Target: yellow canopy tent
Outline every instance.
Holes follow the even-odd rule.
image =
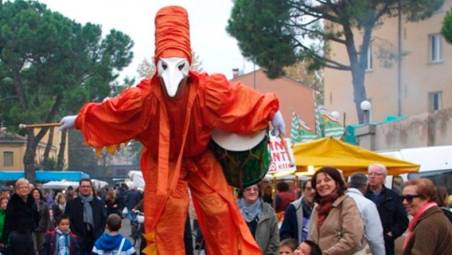
[[[293,151],[298,171],[307,171],[308,166],[313,166],[316,168],[326,166],[334,167],[342,170],[344,175],[348,176],[357,171],[363,172],[367,172],[368,165],[374,163],[379,163],[383,164],[387,167],[389,175],[396,175],[404,173],[418,172],[420,166],[416,164],[390,157],[384,156],[360,147],[349,144],[330,137],[316,140],[304,143],[294,144]]]

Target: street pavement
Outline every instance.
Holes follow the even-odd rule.
[[[131,230],[131,225],[129,220],[125,218],[122,221],[122,226],[120,232],[123,236],[128,238],[128,239],[133,245],[133,240],[130,236]],[[135,248],[137,252],[137,254],[141,254],[140,250],[139,252],[140,245],[140,241],[138,241],[135,246]]]
[[[130,236],[131,230],[131,225],[129,220],[125,218],[124,218],[122,222],[122,227],[120,231],[121,234],[129,239],[132,243],[133,245],[133,240]],[[194,255],[205,255],[205,251],[203,250],[195,250],[194,253]],[[138,241],[135,246],[135,248],[137,252],[137,254],[141,254],[141,251],[139,250],[140,246],[140,241]]]

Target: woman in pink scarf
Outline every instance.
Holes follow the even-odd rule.
[[[436,189],[433,183],[429,179],[423,178],[408,181],[405,183],[403,191],[403,203],[408,213],[413,217],[410,222],[404,241],[404,255],[444,255],[449,254],[452,250],[452,225],[438,206],[433,202],[436,198]]]

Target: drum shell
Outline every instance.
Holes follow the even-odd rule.
[[[250,150],[242,151],[229,151],[221,147],[212,140],[210,141],[209,146],[222,166],[224,175],[230,185],[239,188],[250,186],[262,180],[268,172],[270,163],[270,153],[268,149],[268,144],[269,138],[267,134],[260,143]]]

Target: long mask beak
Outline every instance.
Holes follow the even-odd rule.
[[[169,58],[162,58],[158,60],[157,65],[157,69],[158,75],[163,81],[166,93],[169,97],[175,97],[179,91],[180,85],[183,80],[188,77],[189,68],[190,68],[188,60],[184,58],[174,57]]]

